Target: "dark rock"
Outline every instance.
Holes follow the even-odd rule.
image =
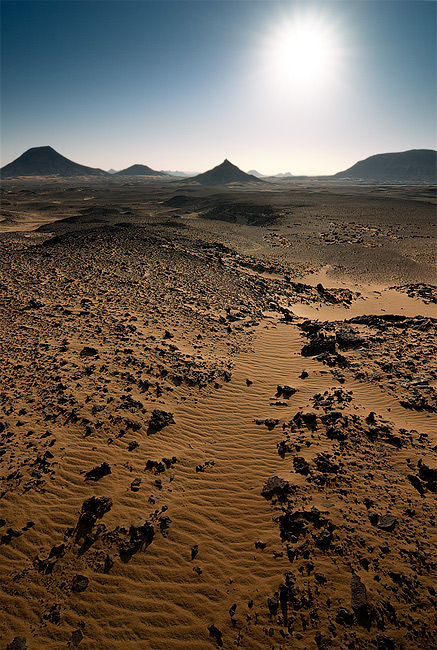
[[[378,523],[379,519],[379,515],[375,512],[371,512],[370,514],[369,512],[369,519],[372,525],[376,526]]]
[[[151,419],[149,423],[148,434],[155,433],[159,431],[165,427],[175,423],[172,413],[157,409],[153,410]]]
[[[365,609],[367,606],[367,597],[366,588],[359,577],[355,573],[351,579],[350,588],[351,586],[351,606],[354,611]]]
[[[426,486],[431,492],[436,493],[437,487],[437,469],[431,468],[424,463],[423,463],[422,459],[419,459],[418,464],[419,474],[420,478],[424,481]]]
[[[300,474],[305,475],[309,473],[309,465],[307,461],[302,457],[297,456],[293,458],[293,466],[295,471]]]
[[[422,495],[424,495],[425,491],[425,490],[422,483],[418,477],[412,474],[407,474],[407,478],[416,490]]]
[[[147,547],[152,542],[155,533],[153,525],[147,522],[145,524],[138,526],[131,525],[129,532],[129,540],[122,542],[120,546],[120,556],[123,561],[128,561],[133,554],[139,551],[144,547]]]
[[[151,460],[149,458],[146,463],[145,470],[151,471],[154,470],[156,474],[157,473],[161,473],[165,471],[166,468],[163,462]]]
[[[270,430],[272,430],[279,422],[279,420],[278,419],[268,418],[269,419],[265,419],[264,422],[265,426]]]
[[[384,635],[377,635],[377,649],[380,650],[396,650],[396,645],[394,641],[388,637]]]
[[[340,624],[343,624],[352,625],[354,621],[354,613],[346,608],[341,607],[337,609],[336,621]]]
[[[303,370],[300,375],[299,377],[302,379],[304,379],[308,377],[309,375],[307,371],[305,370]]]
[[[132,451],[139,447],[139,443],[136,441],[131,441],[128,446],[128,451]]]
[[[288,494],[292,491],[292,487],[289,482],[277,476],[275,476],[268,479],[265,484],[260,494],[267,499],[269,499],[275,495],[284,500]]]
[[[107,462],[103,462],[101,465],[96,467],[89,471],[85,475],[85,480],[89,480],[98,481],[103,477],[111,473],[111,468]]]
[[[77,593],[78,593],[82,592],[86,590],[89,584],[89,579],[82,575],[78,574],[74,576],[72,583],[72,590]]]
[[[114,560],[112,556],[108,554],[107,554],[105,559],[104,568],[104,573],[108,573],[110,571],[114,564]]]
[[[339,465],[331,460],[331,455],[325,452],[318,454],[315,460],[316,468],[317,466],[318,471],[326,473],[337,473],[339,470]]]
[[[324,353],[335,353],[335,345],[336,341],[334,337],[325,337],[322,335],[318,335],[320,336],[315,336],[310,339],[309,343],[302,347],[301,352],[301,356],[317,356]]]
[[[135,492],[139,491],[141,483],[141,478],[135,478],[131,483],[131,491]]]
[[[221,647],[223,646],[222,636],[222,632],[213,624],[207,628],[209,632],[211,637],[215,638],[216,641],[218,646]]]
[[[397,523],[397,520],[395,516],[388,514],[384,514],[380,519],[378,524],[378,528],[385,531],[392,531],[395,527]]]
[[[254,543],[255,547],[255,549],[259,549],[264,550],[267,544],[263,542],[259,541],[258,541]]]
[[[279,602],[279,595],[277,591],[273,596],[272,598],[268,598],[268,608],[271,616],[276,616],[278,610]]]
[[[81,510],[82,514],[90,515],[95,518],[100,518],[112,508],[113,503],[110,498],[105,496],[99,497],[92,496],[83,502]]]
[[[199,549],[198,545],[197,544],[193,546],[191,550],[191,559],[193,560],[197,556]]]
[[[27,642],[25,637],[15,637],[12,642],[7,645],[5,650],[27,650]]]
[[[79,356],[82,357],[94,356],[98,354],[98,350],[97,349],[93,347],[85,346],[81,351]]]
[[[172,519],[167,516],[163,516],[165,517],[161,517],[159,521],[160,525],[160,531],[163,536],[166,537],[168,536],[170,524],[172,523]]]
[[[366,340],[362,337],[354,330],[351,328],[342,328],[336,332],[336,340],[341,350],[351,348],[360,347],[366,344]]]
[[[283,386],[283,387],[279,385],[277,387],[277,391],[276,396],[278,399],[281,395],[284,399],[288,399],[297,392],[297,389],[291,387],[287,385]]]
[[[44,306],[44,303],[38,299],[32,298],[28,301],[26,308],[27,309],[36,309],[40,308]]]
[[[73,631],[73,632],[71,636],[71,641],[74,646],[78,646],[82,640],[83,638],[83,634],[81,630],[80,629]]]
[[[314,576],[316,580],[319,584],[323,584],[326,583],[326,578],[325,574],[316,572],[314,575]]]

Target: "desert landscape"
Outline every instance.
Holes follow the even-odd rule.
[[[79,648],[90,650],[203,650],[217,647],[253,650],[409,650],[437,648],[435,547],[437,331],[435,184],[373,183],[347,178],[258,179],[238,176],[227,160],[202,178],[94,174],[86,176],[4,177],[0,229],[1,336],[0,439],[0,648],[9,650]]]

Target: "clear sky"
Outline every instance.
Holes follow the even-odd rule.
[[[71,160],[94,167],[121,169],[140,162],[155,169],[205,171],[227,158],[246,171],[254,169],[262,173],[331,174],[373,154],[419,148],[436,149],[436,3],[432,1],[356,0],[277,2],[273,0],[86,0],[44,1],[18,0],[1,2],[1,165],[8,163],[32,146],[50,145]]]

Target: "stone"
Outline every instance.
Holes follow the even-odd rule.
[[[380,519],[378,523],[378,528],[385,531],[392,531],[395,527],[397,523],[397,521],[396,517],[390,514],[384,514]]]
[[[7,645],[5,650],[27,650],[27,642],[25,637],[15,637],[12,642]]]
[[[104,573],[108,573],[110,571],[114,564],[114,560],[112,556],[108,554],[107,553],[105,560],[104,569]]]
[[[82,575],[78,574],[74,576],[72,583],[72,590],[76,593],[80,593],[86,590],[89,584],[89,579]]]
[[[222,636],[222,632],[213,624],[207,628],[209,632],[211,637],[215,638],[216,641],[218,646],[221,647],[223,646]]]
[[[83,634],[81,630],[80,629],[73,631],[73,632],[71,636],[71,641],[73,645],[77,647],[79,645],[83,638]]]
[[[82,357],[95,356],[98,354],[98,350],[96,348],[88,346],[85,346],[81,351],[79,356]]]
[[[111,468],[107,462],[103,462],[101,465],[96,467],[89,471],[85,475],[85,480],[89,480],[98,481],[103,477],[111,473]]]
[[[149,424],[148,430],[148,434],[155,433],[159,431],[165,427],[175,423],[172,413],[162,410],[158,409],[154,409]]]
[[[367,594],[365,585],[362,582],[358,575],[354,574],[351,579],[350,587],[351,589],[351,606],[354,611],[362,610],[367,607]]]
[[[285,498],[292,491],[292,487],[289,482],[277,476],[269,478],[266,482],[261,492],[261,494],[264,498],[269,499],[275,495],[281,498]]]
[[[309,473],[309,465],[307,461],[302,457],[297,456],[293,458],[293,466],[295,471],[300,474],[305,475]]]

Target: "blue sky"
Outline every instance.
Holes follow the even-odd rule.
[[[372,153],[436,147],[436,3],[419,1],[371,0],[277,2],[273,0],[142,0],[52,1],[16,0],[1,2],[1,162],[3,166],[32,146],[50,145],[70,159],[91,166],[120,169],[139,162],[157,169],[203,171],[228,158],[244,170],[255,169],[262,173],[329,174],[342,170]]]

